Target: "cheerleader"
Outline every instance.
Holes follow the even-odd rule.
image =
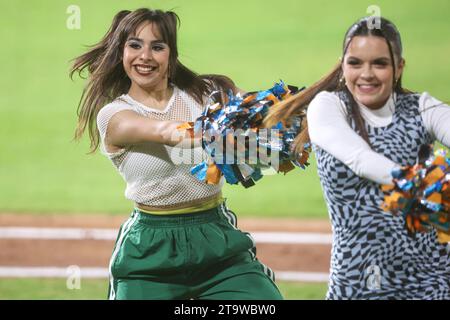
[[[332,72],[301,94],[286,102],[269,117],[268,123],[286,119],[308,105],[307,115],[309,136],[316,154],[319,175],[332,225],[333,240],[328,294],[327,299],[450,299],[450,246],[436,242],[436,233],[419,234],[413,239],[407,233],[403,217],[384,212],[380,206],[383,200],[381,184],[392,184],[391,171],[400,166],[416,164],[420,146],[438,141],[450,147],[450,107],[426,93],[414,93],[403,88],[401,79],[405,65],[400,34],[394,24],[386,19],[380,18],[380,28],[372,28],[371,17],[359,20],[349,28],[344,38],[342,59]],[[309,139],[306,133],[297,138],[297,149],[301,151],[303,143]]]
[[[225,206],[221,193],[221,185],[208,185],[200,182],[190,174],[191,163],[180,163],[173,148],[181,142],[191,147],[194,141],[188,134],[177,134],[179,125],[187,121],[192,121],[201,115],[207,97],[215,90],[237,90],[230,79],[222,76],[199,76],[181,64],[178,58],[176,35],[178,18],[176,13],[145,9],[122,11],[115,16],[111,27],[103,39],[89,51],[76,59],[71,73],[89,71],[89,78],[80,103],[76,137],[80,138],[87,128],[89,132],[92,152],[100,147],[127,183],[125,196],[135,204],[130,218],[121,226],[109,265],[110,274],[109,299],[282,299],[274,281],[273,272],[257,260],[254,242],[250,235],[237,229],[235,214]],[[202,148],[194,148],[193,159],[202,160]]]

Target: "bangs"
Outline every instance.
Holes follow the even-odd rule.
[[[167,37],[165,37],[164,33],[161,33],[161,29],[160,25],[162,20],[157,16],[146,14],[144,15],[137,16],[131,17],[126,17],[130,19],[125,19],[121,21],[122,27],[122,31],[121,38],[123,43],[131,37],[136,37],[148,24],[152,24],[152,33],[156,36],[158,40],[161,40],[167,43]]]
[[[161,35],[160,29],[156,22],[155,21],[145,20],[143,21],[138,23],[136,27],[134,29],[128,36],[128,38],[133,37],[137,37],[140,32],[146,27],[151,24],[151,29],[157,40],[161,40],[165,42],[166,42]]]

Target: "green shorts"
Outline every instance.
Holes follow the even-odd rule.
[[[109,266],[110,276],[109,299],[223,299],[263,299],[268,300],[283,299],[274,281],[273,272],[257,260],[254,242],[250,235],[241,231],[236,228],[236,216],[222,204],[216,208],[196,213],[165,216],[148,214],[135,209],[128,220],[121,226]]]

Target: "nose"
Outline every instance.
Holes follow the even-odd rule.
[[[147,61],[152,59],[152,51],[150,47],[145,46],[142,48],[142,52],[140,54],[140,59],[144,61]]]
[[[362,71],[360,75],[361,78],[366,79],[372,79],[374,76],[373,69],[372,71],[372,66],[369,64],[365,64],[362,69]]]

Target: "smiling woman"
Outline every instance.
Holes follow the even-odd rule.
[[[386,103],[390,96],[394,85],[402,75],[404,64],[404,59],[396,55],[393,62],[389,54],[389,48],[386,41],[383,38],[375,36],[355,36],[349,43],[342,68],[347,87],[355,99],[367,107],[374,110],[379,109]]]
[[[180,124],[197,119],[202,113],[212,92],[238,91],[232,81],[225,76],[209,75],[200,76],[182,65],[178,58],[176,35],[178,18],[175,13],[142,8],[134,11],[121,11],[115,16],[111,28],[102,40],[89,51],[76,59],[71,74],[88,69],[89,78],[79,106],[79,118],[76,137],[80,138],[88,126],[92,152],[100,146],[103,153],[108,157],[127,183],[125,195],[135,206],[130,217],[121,227],[110,262],[109,299],[282,299],[273,279],[273,272],[257,260],[253,240],[248,234],[237,229],[235,215],[225,204],[221,194],[221,185],[208,185],[197,180],[190,172],[192,164],[203,160],[202,148],[194,148],[195,137],[178,133],[177,128]],[[179,159],[172,148],[181,141],[188,141],[187,146],[192,148],[192,163],[179,164]]]
[[[405,222],[403,217],[384,212],[380,206],[384,198],[380,184],[391,184],[391,170],[399,166],[414,165],[422,145],[433,143],[436,139],[448,147],[450,143],[450,108],[427,93],[417,94],[403,88],[401,82],[405,62],[403,58],[400,34],[394,24],[386,19],[380,17],[380,29],[370,28],[370,18],[362,18],[349,28],[344,38],[342,59],[332,72],[314,85],[283,105],[270,116],[269,121],[275,122],[289,117],[309,105],[307,115],[310,138],[316,154],[319,175],[333,228],[333,242],[328,299],[450,299],[450,247],[437,241],[436,233],[419,234],[414,238],[409,237],[404,226]]]
[[[123,57],[123,63],[124,69],[131,81],[131,85],[128,94],[136,100],[145,102],[143,104],[155,106],[160,108],[165,106],[160,102],[167,102],[172,94],[173,90],[167,88],[168,83],[170,48],[161,38],[157,28],[154,23],[144,22],[136,29],[136,35],[128,38],[125,45]]]

